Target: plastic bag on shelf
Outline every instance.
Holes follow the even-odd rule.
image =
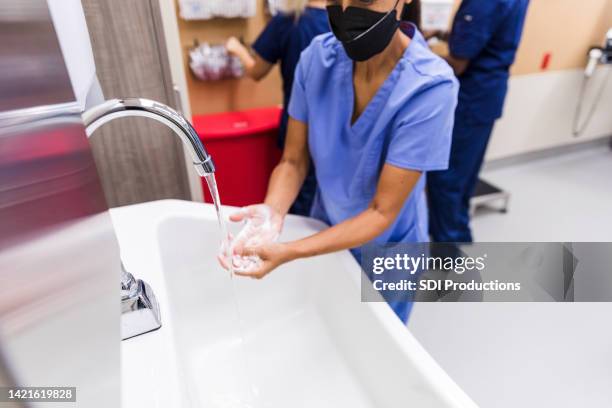
[[[238,78],[244,76],[244,69],[241,63],[237,57],[230,55],[224,45],[212,45],[207,43],[203,43],[193,47],[189,52],[189,66],[196,78],[205,81],[214,81],[223,79]]]
[[[245,18],[254,17],[256,13],[257,0],[179,0],[180,17],[186,20],[211,19],[216,17],[231,18]]]

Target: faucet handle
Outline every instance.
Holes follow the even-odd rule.
[[[121,263],[121,296],[122,300],[132,297],[134,297],[138,289],[137,282],[133,275],[126,270],[122,261]]]
[[[150,286],[145,282],[141,280],[136,280],[133,275],[126,270],[122,261],[121,266],[122,273],[121,282],[121,324],[122,340],[137,336],[157,329],[161,327],[161,317],[158,303],[154,294]]]

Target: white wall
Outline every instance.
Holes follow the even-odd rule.
[[[595,93],[601,86],[607,75],[611,75],[592,121],[584,135],[578,138],[572,136],[572,122],[583,75],[583,70],[570,70],[515,76],[511,78],[503,117],[496,125],[487,156],[488,160],[501,158],[585,141],[591,139],[612,135],[612,67],[601,67],[591,81],[583,111],[585,115],[593,99]]]

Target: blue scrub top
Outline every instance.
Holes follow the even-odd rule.
[[[460,77],[460,92],[457,112],[476,123],[491,123],[502,116],[503,107],[506,94],[510,68],[514,61],[521,37],[528,6],[530,0],[463,0],[456,15],[449,41],[450,54],[454,57],[471,60],[468,68]]]
[[[353,62],[346,54],[340,42],[331,34],[319,35],[303,53],[297,68],[289,111],[291,117],[308,125],[308,142],[319,185],[311,215],[331,225],[337,224],[366,210],[374,197],[383,164],[387,163],[402,168],[420,171],[441,170],[448,168],[451,139],[458,89],[458,84],[451,69],[445,61],[431,52],[422,36],[412,23],[403,23],[402,28],[412,39],[403,56],[356,122],[351,124],[354,102],[353,77]],[[423,174],[407,200],[393,225],[374,241],[378,243],[401,242],[428,242],[427,209],[424,192],[425,178]],[[352,252],[360,260],[360,248]]]
[[[279,147],[284,146],[285,137],[288,118],[287,109],[293,85],[294,73],[302,51],[309,46],[313,38],[321,34],[329,32],[330,28],[326,9],[307,7],[297,20],[294,15],[278,14],[271,19],[252,47],[255,52],[269,63],[274,64],[280,60],[281,75],[283,79],[284,108],[279,131]]]

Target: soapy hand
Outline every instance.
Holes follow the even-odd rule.
[[[223,244],[219,261],[226,270],[232,268],[237,275],[261,278],[273,268],[262,274],[266,262],[271,256],[264,250],[275,243],[279,236],[282,228],[283,217],[266,204],[261,204],[245,207],[229,217],[232,222],[244,222],[244,226],[235,238],[230,237],[230,241]]]
[[[236,271],[235,274],[241,276],[250,277],[256,279],[261,279],[278,267],[292,259],[288,246],[284,243],[279,243],[274,242],[254,247],[244,247],[237,251],[235,257],[250,258],[257,259],[257,263],[249,268],[244,270]]]

